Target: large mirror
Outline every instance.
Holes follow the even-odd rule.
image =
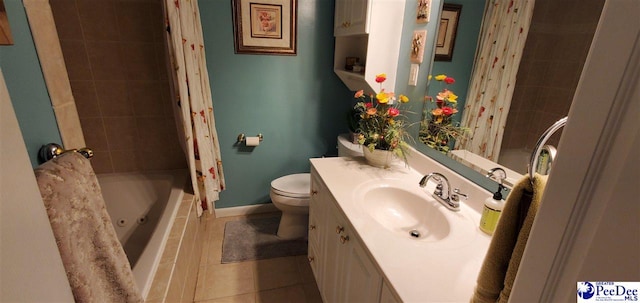
[[[482,43],[481,35],[483,24],[491,23],[496,18],[486,19],[485,1],[471,0],[445,1],[445,11],[448,4],[462,5],[451,61],[433,61],[431,75],[446,75],[455,79],[455,83],[450,84],[432,79],[429,83],[426,95],[431,97],[435,102],[427,102],[418,141],[426,144],[418,149],[439,160],[441,154],[454,159],[458,163],[484,174],[495,165],[511,169],[511,183],[527,172],[527,164],[539,136],[557,120],[567,115],[598,21],[604,1],[590,1],[578,3],[552,0],[535,0],[528,35],[520,54],[521,58],[517,64],[510,60],[503,61],[493,58],[485,58],[490,52],[486,50],[487,45],[495,44],[494,40]],[[475,70],[485,78],[491,71],[482,72],[484,60],[499,64],[487,68],[497,68],[501,73],[512,72],[514,81],[502,81],[502,92],[496,93],[488,105],[479,106],[473,103],[487,93],[495,83],[482,82],[473,76]],[[433,122],[449,122],[455,138],[449,141],[434,135]],[[436,96],[445,89],[454,92],[458,99],[452,103],[438,102]],[[557,146],[560,134],[556,134],[546,144]],[[486,129],[488,124],[500,130],[492,132]],[[515,44],[512,30],[510,40],[507,45]],[[455,108],[457,113],[445,108],[448,104]],[[497,79],[496,74],[491,74],[491,80]],[[443,115],[443,109],[452,116]]]

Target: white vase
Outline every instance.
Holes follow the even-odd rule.
[[[394,156],[392,152],[387,150],[381,150],[375,149],[372,151],[364,145],[363,147],[363,152],[366,160],[368,164],[372,165],[372,166],[385,168],[389,167],[392,161]]]

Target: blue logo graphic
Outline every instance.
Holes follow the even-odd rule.
[[[593,284],[589,282],[581,282],[579,283],[578,284],[578,288],[577,293],[578,291],[578,296],[583,299],[589,299],[593,297],[595,293],[595,289]]]

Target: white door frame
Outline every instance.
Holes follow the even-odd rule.
[[[587,257],[602,248],[596,235],[606,231],[610,223],[602,219],[606,211],[615,203],[634,203],[631,208],[639,204],[638,191],[640,184],[636,172],[640,169],[638,144],[640,133],[640,83],[640,39],[639,0],[606,0],[604,7],[573,101],[568,122],[564,129],[553,170],[549,177],[547,187],[523,257],[511,296],[511,302],[575,302],[577,286],[585,269],[599,264],[588,264]],[[620,259],[610,268],[598,268],[595,279],[629,279],[623,275],[629,273],[637,279],[640,274],[640,268],[632,268],[637,261]],[[617,247],[605,247],[603,258],[610,258],[620,252],[636,249],[636,257],[640,251],[638,238],[633,241],[621,241]],[[622,231],[638,235],[639,226],[622,226]],[[628,186],[630,191],[617,191]]]
[[[73,302],[73,297],[43,202],[36,181],[26,148],[1,70],[0,71],[0,152],[1,156],[0,161],[0,302]]]

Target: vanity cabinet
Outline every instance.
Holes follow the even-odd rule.
[[[323,292],[327,302],[378,302],[382,280],[381,276],[364,248],[359,242],[345,217],[331,204],[327,203],[328,209],[326,220],[327,224],[327,237],[323,243],[326,250],[326,264],[324,270]]]
[[[324,302],[380,302],[383,283],[382,275],[366,248],[360,241],[353,228],[342,212],[331,194],[326,188],[319,177],[312,171],[312,195],[310,203],[309,258],[311,266]],[[394,298],[388,286],[385,286],[388,293],[384,302],[394,302],[388,298]]]
[[[477,277],[492,238],[478,229],[483,201],[490,196],[486,190],[474,185],[449,171],[444,171],[454,185],[459,186],[471,197],[462,204],[458,212],[449,211],[429,195],[435,183],[424,189],[417,184],[424,174],[398,163],[387,169],[373,167],[356,158],[334,157],[318,159],[310,159],[313,196],[310,203],[310,221],[315,227],[309,234],[309,253],[313,258],[312,267],[325,303],[346,302],[389,303],[402,302],[468,302],[477,284]],[[432,171],[440,165],[433,160],[414,157],[412,161],[426,171]],[[421,236],[416,238],[409,233],[410,229],[424,230]]]
[[[335,0],[334,31],[335,41],[334,64],[334,71],[350,90],[355,91],[362,89],[368,93],[378,92],[381,86],[375,82],[375,74],[385,73],[387,77],[383,87],[388,91],[395,91],[396,73],[398,63],[405,5],[405,0]],[[358,58],[358,62],[364,66],[364,70],[359,72],[348,71],[346,62],[348,57]]]
[[[308,259],[319,289],[323,289],[323,275],[324,255],[322,250],[326,226],[324,210],[326,210],[321,206],[327,199],[328,192],[321,181],[319,179],[317,175],[312,174],[311,179],[311,195],[309,211],[309,224],[308,247]]]
[[[336,0],[335,5],[335,13],[334,36],[342,36],[364,34],[368,32],[367,15],[368,17],[369,0]]]

